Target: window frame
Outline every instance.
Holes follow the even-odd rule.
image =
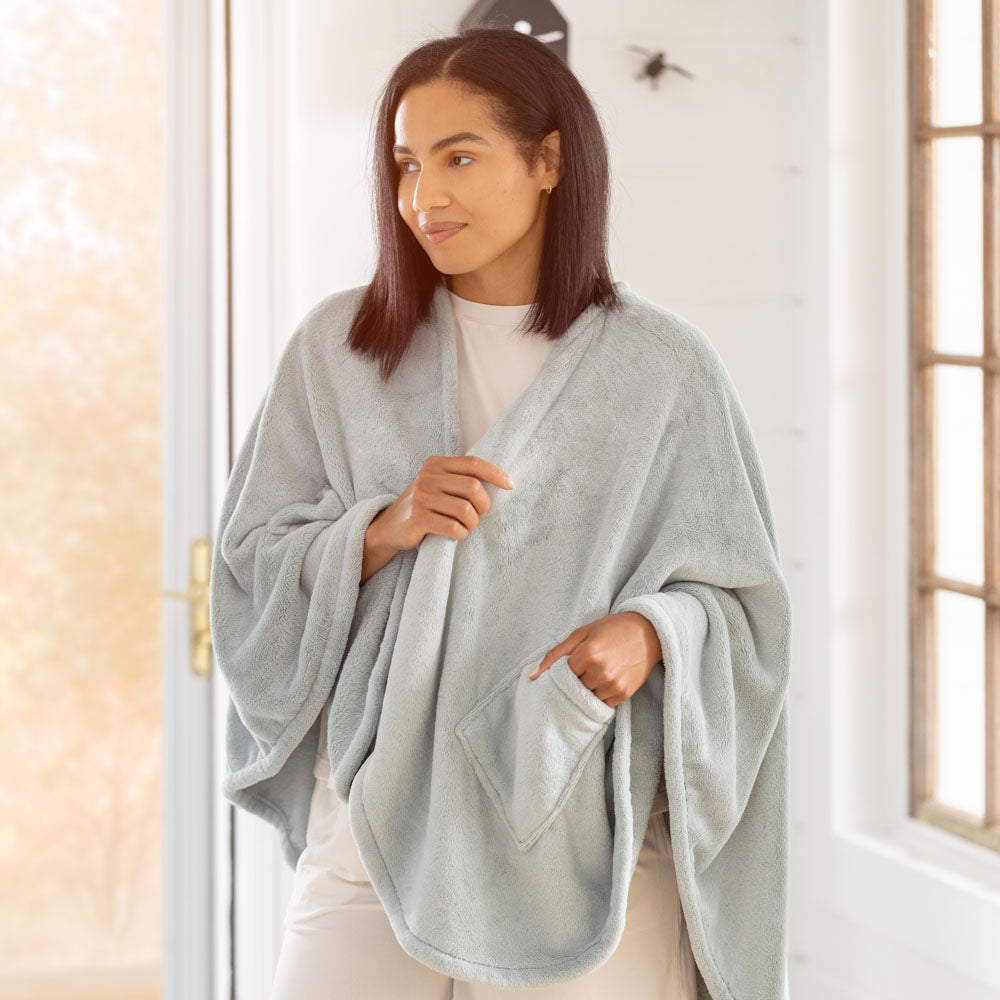
[[[982,0],[982,122],[957,125],[931,124],[934,87],[929,43],[936,33],[935,13],[940,0],[909,0],[908,64],[909,128],[910,435],[911,465],[910,488],[910,761],[909,812],[916,819],[1000,853],[1000,589],[1000,331],[1000,253],[997,211],[1000,201],[1000,115],[997,93],[1000,82],[997,37],[999,0]],[[935,218],[933,161],[935,141],[958,136],[980,136],[983,148],[983,352],[979,356],[940,352],[934,346],[935,296]],[[936,471],[934,464],[935,373],[942,364],[979,368],[983,373],[984,573],[983,586],[944,577],[935,571]],[[939,753],[936,594],[945,590],[980,599],[985,604],[985,810],[983,819],[935,799]]]

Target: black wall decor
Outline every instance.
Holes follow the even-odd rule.
[[[635,75],[636,80],[649,79],[654,89],[659,89],[659,77],[664,71],[671,70],[675,71],[690,79],[694,79],[694,75],[684,68],[676,64],[668,62],[664,51],[652,52],[638,45],[628,45],[629,49],[643,54],[647,59],[644,69]]]
[[[479,0],[460,22],[460,29],[479,26],[510,27],[532,36],[548,45],[555,53],[568,63],[568,23],[550,0]]]

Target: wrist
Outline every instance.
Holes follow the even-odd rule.
[[[662,650],[658,633],[650,620],[639,612],[624,612],[622,613],[631,616],[637,629],[640,633],[643,646],[646,651],[646,660],[651,670],[658,662],[662,661]]]
[[[380,527],[376,519],[372,519],[365,534],[362,557],[361,583],[362,585],[375,573],[391,561],[397,551],[386,545],[382,539]]]
[[[382,525],[380,521],[381,511],[370,523],[366,531],[364,545],[365,551],[378,556],[390,556],[395,554],[394,550],[385,542],[382,531]]]

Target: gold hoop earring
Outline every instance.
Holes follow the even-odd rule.
[[[547,192],[550,196],[552,191],[552,186],[551,184],[547,186]]]

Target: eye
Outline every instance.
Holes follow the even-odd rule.
[[[414,162],[409,160],[405,160],[398,163],[400,173],[405,174],[412,173],[407,169],[407,166]],[[473,160],[473,158],[464,154],[455,154],[450,158],[451,160],[458,159],[462,159]]]

